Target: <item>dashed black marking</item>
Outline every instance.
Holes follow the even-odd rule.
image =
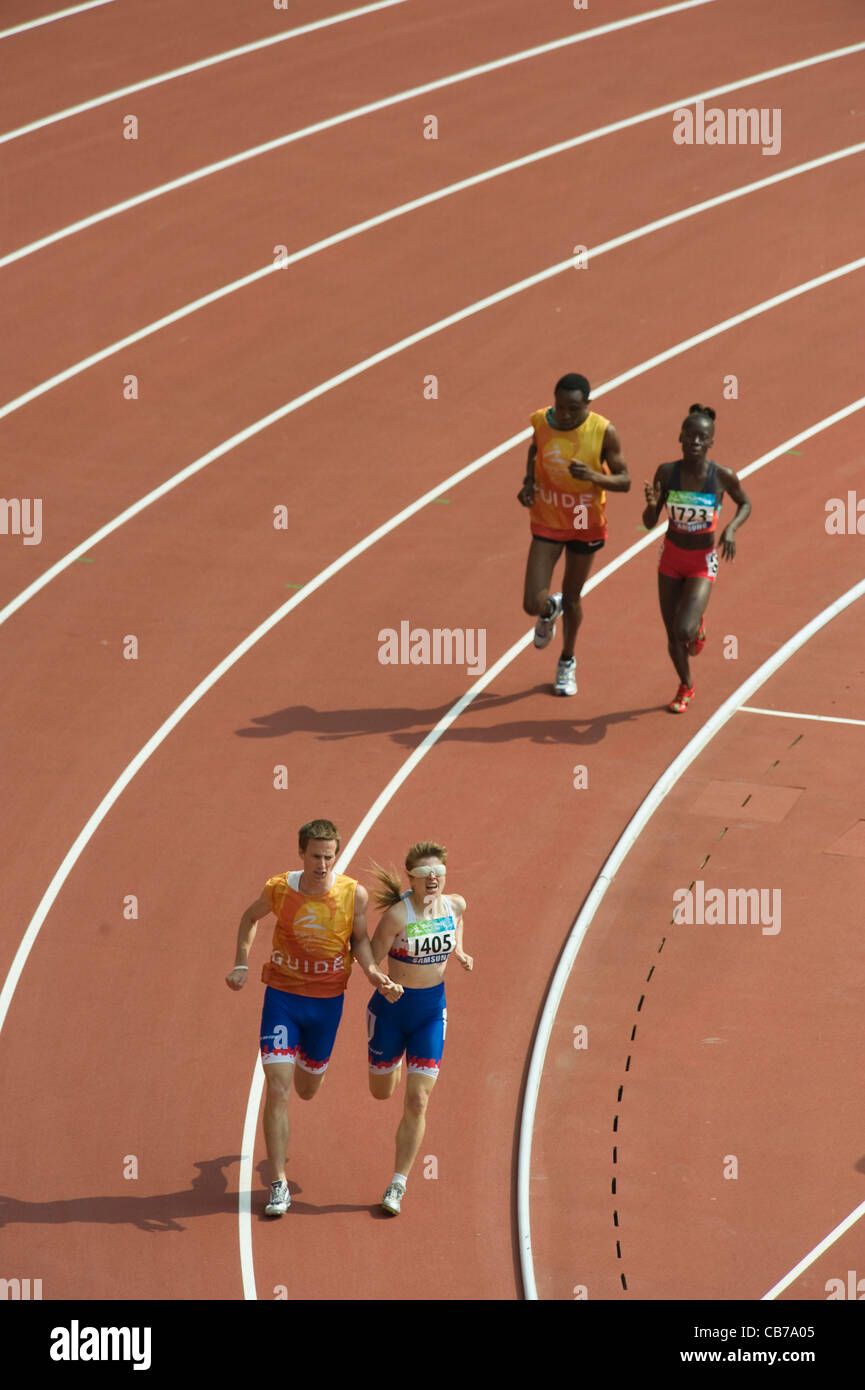
[[[641,1012],[646,996],[644,992],[639,998],[636,1008],[637,1013]],[[724,825],[717,836],[718,842],[728,833],[729,827]],[[616,1259],[622,1259],[621,1242],[616,1240]],[[699,869],[704,869],[711,856],[710,852],[706,852]],[[617,1103],[621,1104],[623,1093],[623,1083],[618,1086]],[[661,954],[667,939],[663,936],[657,948],[657,954]],[[613,1225],[619,1227],[618,1209],[613,1209]],[[616,1196],[616,1176],[611,1178],[611,1194]],[[629,1072],[632,1054],[627,1054],[624,1071]],[[618,1159],[617,1146],[613,1146],[612,1162],[617,1165]],[[628,1286],[624,1272],[620,1276],[623,1290],[627,1291]],[[651,980],[656,966],[652,965],[646,978],[646,984]],[[613,1122],[613,1130],[617,1133],[619,1116],[616,1112]],[[779,765],[781,759],[776,759],[766,771],[770,772]],[[687,892],[692,895],[695,887],[695,880],[691,880]],[[801,734],[789,745],[791,748],[803,738],[805,734]],[[631,1029],[631,1042],[635,1039],[637,1023]],[[752,797],[750,792],[741,804],[745,806]],[[675,908],[669,923],[675,924]]]

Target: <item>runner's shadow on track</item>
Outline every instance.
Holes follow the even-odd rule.
[[[279,737],[298,732],[314,733],[324,740],[352,738],[362,734],[412,729],[425,732],[436,724],[445,715],[462,692],[457,692],[453,699],[437,707],[427,708],[397,707],[386,708],[376,707],[345,710],[317,710],[308,706],[292,706],[260,716],[253,716],[252,726],[236,730],[236,736],[249,739]],[[529,691],[506,696],[480,695],[475,703],[487,709],[510,704],[534,692]]]
[[[147,1232],[182,1232],[186,1229],[180,1218],[194,1218],[225,1213],[237,1216],[238,1192],[229,1192],[225,1168],[239,1161],[240,1155],[229,1155],[193,1164],[200,1171],[187,1190],[136,1198],[131,1192],[108,1196],[92,1196],[68,1199],[54,1199],[50,1194],[41,1202],[31,1202],[0,1194],[0,1227],[15,1224],[35,1224],[56,1225],[72,1223],[130,1225]],[[131,1187],[138,1180],[130,1179],[125,1182]]]
[[[598,744],[605,738],[609,728],[619,724],[632,722],[645,715],[665,710],[665,706],[657,705],[636,709],[611,712],[593,719],[579,719],[567,714],[558,720],[552,717],[544,721],[528,720],[498,724],[492,727],[472,728],[466,723],[451,726],[441,737],[440,743],[503,743],[522,740],[544,745],[558,744],[576,746]],[[416,736],[396,733],[393,741],[407,747],[414,747],[417,742]]]
[[[365,734],[391,733],[397,743],[412,747],[447,714],[457,697],[453,700],[428,710],[405,707],[320,711],[307,706],[295,706],[252,718],[255,726],[236,730],[236,736],[244,738],[275,738],[298,732],[312,733],[325,742],[353,738]],[[462,723],[457,731],[453,727],[442,738],[475,742],[502,742],[526,738],[539,743],[591,744],[602,741],[609,725],[631,721],[643,715],[666,710],[665,704],[610,713],[593,720],[576,718],[565,709],[561,720],[525,721],[478,729]],[[553,700],[548,682],[512,694],[500,696],[482,692],[469,708],[468,717],[473,712],[485,714],[539,694]],[[560,696],[554,708],[562,709]]]

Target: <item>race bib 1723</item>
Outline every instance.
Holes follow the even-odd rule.
[[[677,530],[692,532],[712,530],[714,526],[717,503],[715,494],[701,494],[692,492],[670,491],[666,500],[672,523]]]

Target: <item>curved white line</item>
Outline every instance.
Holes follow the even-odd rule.
[[[0,626],[39,591],[89,549],[191,476],[303,406],[412,346],[511,296],[572,268],[574,261],[568,260],[506,288],[407,337],[320,384],[237,433],[150,492],[74,548],[0,609]],[[613,379],[603,388],[597,388],[596,394],[624,383],[640,372],[672,359],[693,347],[801,295],[865,266],[864,257],[797,286],[736,315],[660,353]],[[589,252],[596,256],[635,237],[636,233],[629,233]],[[530,430],[524,430],[499,447],[499,453],[529,438]],[[466,470],[461,470],[441,487],[468,475]]]
[[[377,0],[372,3],[356,9],[342,12],[223,52],[205,59],[199,60],[148,79],[137,82],[39,119],[0,135],[0,146],[22,136],[138,92],[272,46],[303,35],[406,2],[406,0]]]
[[[288,255],[278,265],[273,262],[193,301],[63,370],[0,407],[0,420],[119,352],[180,321],[193,313],[267,277],[376,227],[514,169],[561,152],[561,146],[557,145],[461,181],[367,219]],[[708,210],[843,159],[865,152],[865,141],[840,149],[690,206],[591,249],[586,256],[596,256]],[[593,132],[566,144],[586,143],[597,134]]]
[[[705,723],[656,782],[623,832],[594,883],[570,931],[547,993],[532,1052],[521,1118],[518,1163],[518,1229],[524,1292],[527,1300],[538,1299],[531,1248],[530,1199],[530,1170],[533,1129],[544,1062],[557,1010],[577,954],[601,902],[620,867],[647,824],[672,788],[709,743],[750,696],[815,634],[865,593],[865,580],[861,580],[826,608],[785,643],[739,686]]]
[[[263,1068],[259,1053],[257,1058],[245,1114],[241,1147],[238,1199],[238,1240],[240,1255],[242,1286],[245,1290],[250,1285],[255,1289],[254,1267],[252,1261],[251,1240],[245,1241],[244,1234],[251,1224],[252,1171],[259,1107],[264,1081]]]
[[[0,39],[6,38],[85,11],[111,3],[115,3],[115,0],[88,0],[88,2],[28,21],[0,32]]]
[[[468,80],[492,70],[534,57],[548,49],[548,45],[418,87],[332,117],[198,169],[57,230],[0,258],[0,269],[80,231],[217,173],[310,136],[451,85]],[[782,66],[717,88],[678,99],[639,116],[610,124],[602,133],[621,130],[706,99],[851,55],[865,49],[864,41]],[[557,44],[581,41],[607,31],[611,26],[602,26]],[[617,24],[642,22],[683,7],[675,6],[665,11],[651,12]],[[690,0],[690,3],[715,3],[715,0]]]
[[[511,647],[449,710],[393,775],[347,843],[336,865],[337,872],[344,872],[362,842],[395,793],[426,754],[471,703],[533,640],[532,629]],[[264,1083],[263,1069],[258,1058],[250,1088],[245,1115],[239,1176],[238,1209],[239,1246],[242,1283],[245,1301],[257,1299],[251,1229],[252,1168],[258,1115]],[[859,409],[865,408],[865,396],[767,452],[738,473],[740,478],[750,475],[804,440],[822,432]],[[588,580],[583,590],[587,594],[664,534],[665,527],[649,532]]]
[[[762,1296],[761,1301],[772,1301],[792,1283],[865,1214],[865,1201],[863,1201],[787,1274]]]

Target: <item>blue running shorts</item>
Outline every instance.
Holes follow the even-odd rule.
[[[447,1012],[444,986],[442,982],[430,988],[406,988],[402,996],[394,1003],[390,1003],[379,993],[374,994],[367,1008],[369,1068],[378,1073],[385,1074],[396,1070],[405,1051],[408,1071],[438,1077],[447,1023]]]
[[[304,996],[268,987],[265,992],[262,1015],[260,1044],[262,1065],[284,1062],[296,1063],[301,1069],[313,1073],[322,1073],[326,1070],[343,1010],[344,993],[328,998]]]

